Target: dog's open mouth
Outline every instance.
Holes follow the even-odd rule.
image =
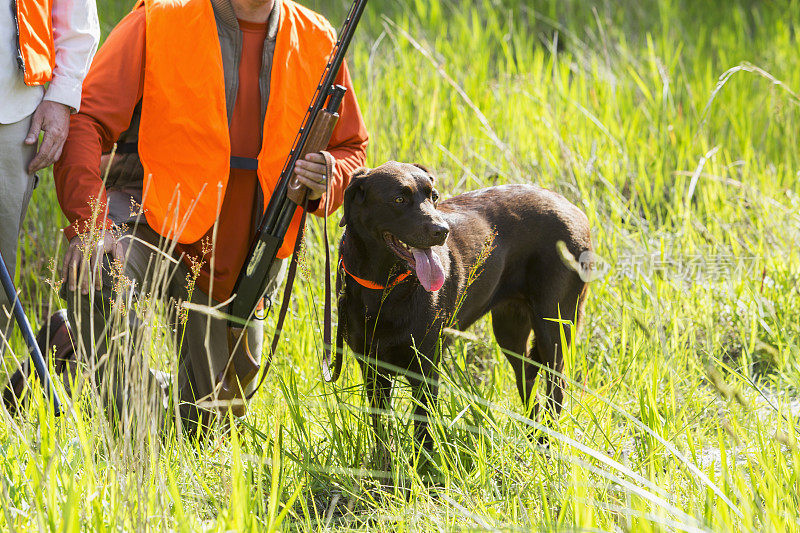
[[[432,248],[416,248],[406,244],[390,233],[384,231],[383,235],[388,247],[400,258],[406,261],[412,270],[416,273],[417,277],[425,290],[432,292],[438,291],[444,283],[444,270],[439,256],[433,252]]]

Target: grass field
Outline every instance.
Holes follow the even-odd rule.
[[[200,448],[181,438],[158,442],[115,439],[99,420],[88,394],[62,419],[54,420],[39,393],[21,418],[0,414],[0,530],[312,530],[335,528],[387,531],[467,529],[610,531],[800,531],[800,391],[800,96],[800,1],[658,1],[372,0],[352,50],[350,64],[371,137],[369,164],[391,159],[424,163],[435,169],[443,197],[497,183],[531,182],[559,191],[588,213],[596,249],[611,269],[592,285],[584,328],[567,360],[568,400],[546,452],[530,444],[510,369],[484,321],[472,329],[477,339],[457,339],[443,364],[443,393],[434,417],[436,448],[434,473],[415,474],[407,390],[395,393],[396,489],[376,490],[383,478],[370,470],[370,442],[359,369],[351,356],[337,385],[325,385],[320,377],[322,244],[316,220],[306,255],[307,277],[297,285],[289,325],[269,378],[238,431]],[[49,175],[36,192],[22,237],[19,280],[31,318],[40,319],[47,304],[59,305],[51,282],[54,257],[60,258],[62,219]],[[99,0],[104,33],[130,8],[126,1]],[[315,2],[337,25],[347,8],[344,1]],[[15,337],[11,346],[19,357],[25,346]]]

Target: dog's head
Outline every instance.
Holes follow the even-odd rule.
[[[351,226],[349,230],[383,243],[389,250],[413,269],[425,289],[429,291],[437,291],[444,282],[444,271],[439,257],[431,248],[445,244],[450,229],[442,214],[437,210],[438,194],[434,187],[434,177],[424,166],[393,162],[389,162],[374,169],[361,169],[354,174],[344,196],[344,213],[341,224]]]

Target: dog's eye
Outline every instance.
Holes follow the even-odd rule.
[[[405,202],[406,201],[404,197],[402,196],[398,196],[394,198],[394,202],[398,204],[401,204]]]
[[[432,194],[432,201],[435,203],[439,201],[439,195],[437,191],[433,189]]]

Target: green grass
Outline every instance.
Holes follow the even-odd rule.
[[[111,438],[88,393],[59,421],[47,413],[39,393],[21,419],[0,412],[0,478],[2,485],[0,529],[65,531],[118,529],[237,530],[346,528],[385,531],[472,529],[611,531],[688,530],[800,531],[799,415],[800,411],[800,258],[800,127],[800,2],[686,1],[610,2],[491,0],[372,0],[350,55],[354,81],[371,136],[370,165],[389,159],[425,163],[435,170],[443,196],[497,183],[532,182],[559,191],[588,213],[598,253],[612,266],[606,277],[592,284],[583,331],[567,359],[568,401],[546,454],[530,445],[511,373],[484,320],[472,329],[478,340],[457,339],[442,365],[443,395],[434,416],[437,475],[415,474],[408,391],[396,392],[393,442],[401,482],[396,490],[376,491],[380,477],[369,471],[370,441],[359,372],[352,356],[335,387],[320,380],[322,268],[320,226],[315,220],[305,265],[315,283],[299,282],[280,353],[239,432],[197,448],[181,438],[158,443]],[[63,240],[58,229],[63,223],[49,178],[36,191],[21,241],[21,286],[33,319],[42,319],[47,303],[59,304],[48,280]],[[124,2],[100,1],[105,32],[129,9]],[[336,22],[343,17],[345,2],[316,2]],[[159,339],[149,356],[159,359],[166,350]],[[11,343],[18,357],[26,350],[16,337]]]

